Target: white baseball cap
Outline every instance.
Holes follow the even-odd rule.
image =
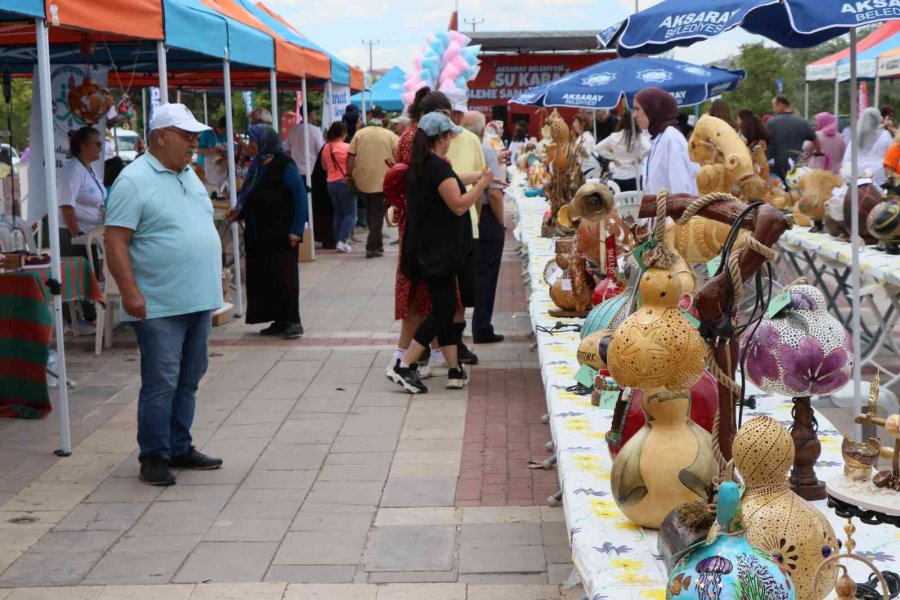
[[[196,120],[190,110],[184,104],[176,103],[169,103],[161,105],[155,109],[149,124],[150,131],[170,127],[175,127],[184,131],[196,133],[211,129],[210,127]]]
[[[466,112],[468,109],[467,105],[468,95],[467,91],[459,88],[454,88],[454,89],[446,91],[444,93],[450,101],[454,112]]]

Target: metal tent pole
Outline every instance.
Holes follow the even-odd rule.
[[[854,414],[859,414],[862,408],[861,389],[861,314],[859,254],[862,241],[859,234],[859,211],[858,166],[859,146],[857,134],[858,125],[857,121],[858,103],[857,74],[857,33],[855,29],[850,29],[850,80],[851,172],[851,270],[850,287],[852,291],[852,312],[851,327],[855,357],[853,368],[853,392]],[[857,440],[862,438],[862,424],[855,424],[855,433]]]
[[[208,108],[208,104],[207,93],[205,90],[203,93],[203,106],[204,124],[209,125]]]
[[[308,116],[307,83],[305,75],[301,79],[302,107],[302,116],[304,128],[305,158],[305,181],[307,189],[308,209],[308,221],[307,225],[309,230],[310,260],[316,260],[313,218],[313,211],[311,185],[310,145],[310,137]]]
[[[836,118],[839,118],[840,102],[839,94],[840,86],[840,82],[836,70],[835,75],[834,102],[834,114]],[[851,123],[853,120],[851,117]]]
[[[145,87],[141,89],[141,97],[142,119],[142,138],[147,141],[148,114],[147,116],[147,88]]]
[[[176,91],[176,103],[182,103],[182,91],[179,87]]]
[[[229,53],[226,49],[223,65],[223,73],[225,104],[226,130],[227,141],[226,145],[228,166],[228,177],[229,201],[232,208],[236,207],[237,200],[235,162],[233,116]],[[234,316],[239,317],[243,315],[243,308],[241,278],[241,262],[239,231],[237,222],[233,222],[230,227],[232,236],[234,263],[234,278],[236,290]]]
[[[275,130],[280,133],[280,124],[278,118],[277,95],[277,74],[275,69],[270,69],[270,85],[271,105],[272,125]]]
[[[157,41],[157,56],[159,77],[160,95],[160,104],[165,104],[169,102],[168,97],[168,79],[167,70],[166,49],[163,41]]]
[[[51,277],[58,285],[61,280],[59,228],[57,196],[55,147],[53,136],[53,121],[51,95],[51,82],[48,28],[42,19],[35,19],[37,43],[41,123],[43,172],[48,214],[48,228],[51,259]],[[57,287],[52,295],[53,305],[53,316],[56,340],[58,395],[57,410],[59,415],[60,439],[60,447],[55,453],[60,456],[68,456],[72,453],[70,430],[64,334],[61,296]]]
[[[809,119],[809,96],[810,86],[809,81],[805,81],[804,105],[804,118]]]

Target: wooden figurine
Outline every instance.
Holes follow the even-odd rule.
[[[836,574],[833,570],[829,579],[821,579],[817,593],[813,589],[813,577],[821,561],[837,551],[838,546],[834,531],[823,514],[789,489],[787,474],[794,460],[794,444],[790,433],[772,417],[760,416],[749,420],[737,433],[733,447],[734,464],[744,480],[743,510],[749,541],[774,556],[791,575],[795,585],[797,600],[823,600],[831,590]]]

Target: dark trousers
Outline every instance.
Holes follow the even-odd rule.
[[[366,252],[383,252],[383,237],[382,237],[384,218],[384,194],[380,192],[374,193],[367,193],[359,192],[360,198],[364,204],[366,210],[368,226],[368,233],[366,247]]]
[[[472,326],[472,332],[475,339],[494,334],[492,319],[505,239],[505,231],[502,223],[498,221],[489,206],[485,205],[482,210],[479,226],[479,233],[477,257],[477,274],[475,290],[475,301]]]
[[[634,191],[638,190],[636,181],[634,178],[628,179],[621,179],[613,178],[613,180],[619,187],[621,192]]]
[[[427,276],[424,281],[432,303],[431,312],[427,315],[414,334],[414,340],[421,345],[428,348],[432,340],[437,338],[440,347],[448,346],[457,343],[453,320],[455,311],[456,297],[455,285],[457,276],[451,275],[440,275],[438,276]]]

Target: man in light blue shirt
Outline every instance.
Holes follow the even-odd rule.
[[[155,111],[150,123],[149,150],[124,169],[110,191],[106,216],[105,242],[109,268],[118,286],[127,320],[133,320],[141,356],[141,385],[138,408],[138,441],[141,479],[152,485],[172,485],[176,480],[170,468],[217,469],[223,461],[204,455],[194,448],[190,434],[199,382],[207,369],[211,312],[223,305],[221,278],[221,244],[213,222],[213,208],[203,185],[189,165],[201,131],[207,130],[183,104],[164,104]]]

